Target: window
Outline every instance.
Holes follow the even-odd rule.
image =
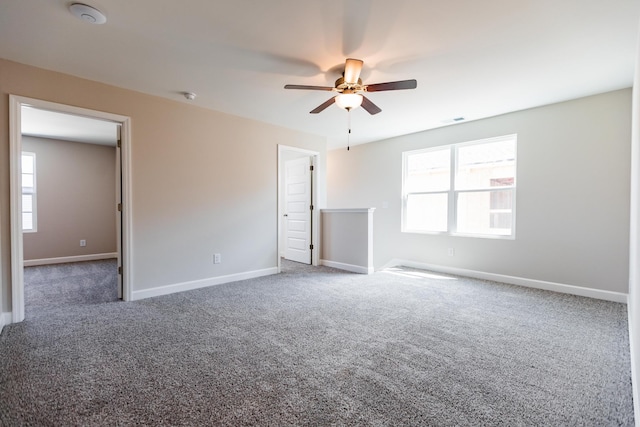
[[[516,149],[517,135],[501,137],[403,153],[403,213],[402,232],[440,233],[490,237],[513,237],[515,232]]]
[[[36,203],[36,157],[35,153],[29,152],[22,152],[21,160],[22,182],[22,228],[23,232],[34,232],[37,230]]]

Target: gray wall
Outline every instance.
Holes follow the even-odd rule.
[[[618,91],[442,128],[355,147],[331,151],[328,156],[328,208],[377,207],[374,223],[374,262],[377,269],[395,258],[431,264],[625,293],[628,289],[630,136],[631,122],[631,89]],[[401,205],[402,151],[469,141],[514,133],[518,134],[516,239],[510,240],[401,233]],[[455,248],[455,256],[448,256],[447,248]]]
[[[115,199],[116,182],[115,171],[115,147],[22,136],[23,151],[36,152],[37,224],[37,233],[23,233],[24,259],[30,260],[116,252]],[[82,239],[86,240],[87,246],[82,248],[78,242]]]
[[[322,241],[321,250],[321,257],[323,261],[335,262],[357,267],[354,271],[361,272],[365,271],[372,272],[373,265],[372,230],[373,213],[368,212],[368,209],[360,209],[356,212],[323,210],[321,214]]]

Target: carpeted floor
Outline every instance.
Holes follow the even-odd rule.
[[[393,269],[367,276],[347,273],[324,267],[313,268],[285,262],[282,274],[129,303],[113,302],[111,291],[88,290],[71,278],[65,286],[77,291],[46,290],[25,290],[29,300],[44,300],[55,294],[67,295],[66,302],[55,307],[28,303],[27,321],[5,327],[0,338],[0,425],[304,425],[543,426],[590,426],[633,425],[626,305],[408,269]],[[83,303],[75,300],[78,293],[110,296]],[[88,269],[101,269],[83,262]]]
[[[48,316],[52,309],[54,314],[65,307],[72,308],[84,305],[90,305],[117,301],[117,259],[112,259],[96,261],[37,266],[24,268],[25,298],[26,317],[34,319],[43,316]]]

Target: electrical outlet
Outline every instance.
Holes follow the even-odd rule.
[[[448,248],[448,256],[454,256],[455,254],[455,249],[453,248]]]
[[[86,247],[86,240],[82,239],[84,240],[80,240],[80,247]]]
[[[215,255],[214,253],[214,264],[220,264],[221,262],[221,255],[220,253],[216,253]]]

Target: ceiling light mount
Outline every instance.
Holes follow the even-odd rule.
[[[183,92],[183,96],[188,100],[191,101],[195,99],[197,95],[195,93],[191,92]]]
[[[442,124],[451,124],[460,122],[465,120],[465,117],[459,116],[461,117],[450,118],[452,119],[446,119],[441,121]]]
[[[81,3],[72,3],[69,7],[70,12],[79,19],[88,23],[95,24],[104,24],[107,20],[106,16],[101,12],[97,9],[91,6]]]

